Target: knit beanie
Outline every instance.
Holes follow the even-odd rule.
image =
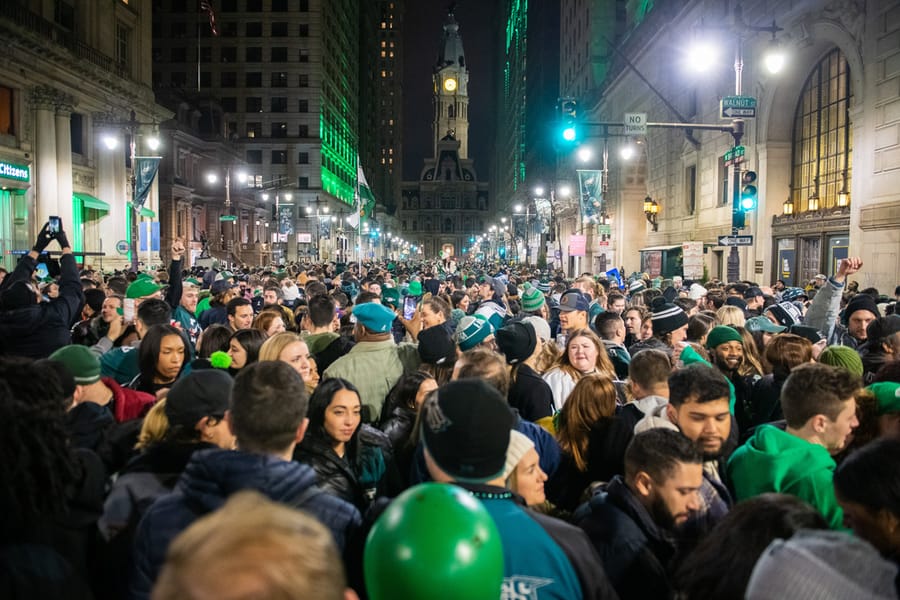
[[[880,556],[877,550],[865,541],[842,532],[801,530],[788,540],[776,539],[766,548],[753,569],[744,598],[751,600],[789,599],[794,600],[835,600],[851,598],[885,599],[897,597],[894,584],[897,567]]]
[[[511,430],[509,445],[507,450],[505,466],[502,477],[504,480],[508,479],[524,456],[529,450],[535,447],[534,442],[528,437],[516,430]]]
[[[504,354],[507,364],[514,365],[520,363],[530,357],[534,352],[537,345],[537,336],[533,324],[522,322],[513,322],[497,330],[495,337],[500,351]]]
[[[551,287],[550,283],[546,280],[541,280],[536,287],[538,290],[544,294],[550,293]]]
[[[550,341],[552,336],[549,324],[546,320],[541,317],[532,315],[522,319],[522,322],[529,323],[533,326],[537,337],[545,342]]]
[[[464,352],[473,348],[482,342],[493,333],[493,329],[490,323],[486,319],[473,316],[466,316],[461,319],[457,328],[455,336],[460,350]]]
[[[530,312],[537,312],[545,303],[545,298],[543,293],[538,289],[532,286],[529,282],[524,283],[524,291],[521,295],[521,306],[523,311]]]
[[[666,301],[664,297],[657,297],[653,299],[651,309],[651,319],[653,335],[659,337],[676,330],[688,324],[688,319],[686,313],[679,307]]]
[[[876,317],[880,317],[881,314],[874,299],[869,294],[858,294],[850,300],[845,309],[842,318],[842,323],[847,326],[849,319],[853,313],[862,310],[866,310],[870,312]]]
[[[63,364],[73,377],[77,385],[88,385],[99,381],[101,377],[101,365],[98,357],[86,346],[73,344],[62,347],[51,354],[49,358]]]
[[[823,350],[819,356],[819,362],[830,366],[842,368],[859,377],[862,377],[864,370],[860,355],[855,349],[847,346],[828,346]]]
[[[18,281],[13,283],[7,289],[3,291],[0,300],[2,300],[2,305],[5,310],[11,310],[32,305],[36,303],[36,295],[34,290],[25,281]]]
[[[106,298],[106,295],[104,291],[99,289],[88,289],[84,290],[85,304],[91,308],[94,313],[99,313]]]
[[[417,339],[418,343],[417,348],[422,363],[436,365],[452,364],[456,356],[456,347],[446,327],[442,323],[425,329],[420,332]]]
[[[692,283],[689,289],[688,297],[694,300],[698,300],[701,298],[706,296],[708,292],[707,289],[698,283]]]
[[[638,279],[630,284],[628,290],[631,295],[635,294],[646,289],[646,287],[643,280]]]
[[[780,302],[780,303],[772,305],[766,309],[778,322],[782,326],[789,327],[796,324],[800,324],[802,317],[800,310],[791,302]]]
[[[713,349],[726,342],[735,341],[743,345],[743,340],[739,332],[730,326],[720,325],[713,328],[708,335],[706,345],[708,349]]]

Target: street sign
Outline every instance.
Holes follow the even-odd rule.
[[[749,246],[753,245],[753,235],[746,235],[744,236],[718,236],[718,246]]]
[[[237,216],[235,215],[224,215],[219,218],[220,222],[233,222],[237,220]]]
[[[610,235],[611,233],[611,225],[598,225],[597,228],[597,233],[599,234],[606,235]]]
[[[647,113],[626,113],[624,123],[624,133],[627,135],[646,135],[647,131]]]
[[[744,162],[745,154],[745,148],[743,145],[737,146],[726,152],[723,157],[724,161],[724,166],[730,166],[733,164],[739,164]]]
[[[720,118],[724,119],[739,118],[756,118],[757,98],[748,96],[727,96],[722,98],[720,105]]]

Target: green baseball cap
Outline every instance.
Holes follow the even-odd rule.
[[[879,415],[896,412],[900,412],[900,383],[890,382],[880,382],[872,384],[864,389],[871,392],[875,396],[877,405],[877,411]]]
[[[131,299],[135,299],[144,298],[155,294],[166,287],[158,284],[151,279],[143,278],[138,278],[126,288],[126,298]]]

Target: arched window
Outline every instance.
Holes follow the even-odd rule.
[[[791,196],[795,213],[838,207],[838,196],[841,191],[849,192],[852,143],[849,112],[850,102],[852,98],[849,65],[839,49],[834,49],[823,58],[812,71],[804,86],[795,113],[792,152]]]

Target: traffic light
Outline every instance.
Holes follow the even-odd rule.
[[[579,134],[577,120],[577,101],[573,98],[560,98],[558,102],[558,110],[559,118],[557,138],[558,146],[562,148],[574,147],[579,142]]]
[[[740,200],[740,207],[742,212],[754,211],[757,207],[757,199],[758,191],[755,183],[757,180],[757,174],[753,171],[743,171],[741,180],[742,186]]]

